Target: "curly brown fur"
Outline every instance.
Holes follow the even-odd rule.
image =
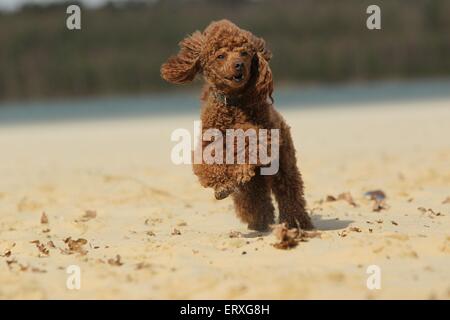
[[[279,150],[279,171],[274,175],[260,175],[261,164],[212,164],[202,163],[193,165],[193,171],[197,175],[202,186],[213,188],[217,199],[222,199],[232,195],[236,211],[241,220],[247,223],[250,229],[265,230],[274,222],[274,209],[271,198],[272,191],[278,203],[280,223],[286,223],[289,228],[297,227],[310,230],[313,226],[305,208],[302,178],[296,164],[295,150],[288,126],[280,114],[274,109],[272,96],[273,88],[272,72],[269,66],[271,55],[263,39],[257,37],[248,31],[241,29],[226,19],[217,22],[213,22],[202,32],[197,31],[180,42],[180,52],[161,66],[161,75],[166,80],[176,84],[192,81],[197,73],[202,74],[206,83],[203,89],[201,118],[203,132],[211,128],[219,129],[223,134],[228,129],[280,129]],[[201,141],[204,148],[211,142]],[[229,100],[219,99],[223,97]]]

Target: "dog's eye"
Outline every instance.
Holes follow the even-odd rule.
[[[241,56],[247,56],[248,54],[248,52],[246,51],[242,51],[241,54]]]
[[[222,60],[226,57],[222,54],[219,54],[217,57],[218,60]]]

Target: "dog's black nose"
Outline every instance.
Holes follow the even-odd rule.
[[[235,68],[238,72],[239,71],[241,70],[243,66],[243,62],[237,62],[239,63],[235,63]]]

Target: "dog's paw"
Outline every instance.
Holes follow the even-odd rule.
[[[215,191],[215,198],[218,200],[222,200],[226,198],[235,191],[235,188],[228,188],[223,187],[219,188],[216,188]]]
[[[291,216],[292,217],[284,217],[280,218],[280,223],[285,223],[288,228],[290,229],[294,228],[298,228],[302,230],[312,230],[314,229],[314,225],[313,225],[311,220],[307,213],[304,213],[300,215],[295,217]]]
[[[299,227],[303,230],[314,230],[315,228],[313,224],[312,223],[311,219],[306,215],[306,216],[298,221],[299,223]]]
[[[265,232],[270,230],[269,225],[269,223],[265,222],[254,222],[249,224],[248,225],[248,229],[260,232]]]

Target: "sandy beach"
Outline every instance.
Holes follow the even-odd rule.
[[[178,128],[192,129],[198,114],[100,121],[0,126],[0,299],[355,299],[450,299],[450,100],[437,100],[288,110],[283,113],[291,127],[305,184],[308,207],[319,234],[288,250],[277,249],[275,234],[249,231],[235,216],[231,199],[216,201],[211,190],[201,188],[189,165],[175,166],[170,160],[170,152],[175,143],[170,140],[171,131]],[[81,271],[81,288],[75,291],[66,287],[66,268],[71,265],[79,266]],[[382,287],[371,291],[367,286],[367,268],[372,265],[380,266]],[[364,192],[381,189],[386,195],[385,203],[374,212],[374,201],[365,197]],[[339,195],[349,192],[354,202],[339,199]]]

